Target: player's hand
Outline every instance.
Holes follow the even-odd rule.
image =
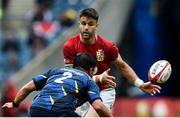
[[[103,72],[99,77],[99,79],[100,83],[104,84],[109,88],[115,88],[116,87],[116,83],[114,82],[115,78],[114,76],[109,75],[110,67],[109,69]]]
[[[6,103],[1,107],[4,108],[13,108],[14,107],[12,102],[8,102]]]
[[[140,87],[141,90],[146,93],[151,94],[149,95],[153,96],[157,93],[160,93],[161,87],[158,85],[156,85],[150,82],[145,82],[147,83],[143,83]]]

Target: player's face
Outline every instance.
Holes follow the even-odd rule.
[[[95,19],[82,16],[80,19],[79,26],[81,35],[83,39],[89,39],[93,37],[94,35],[95,37],[95,32],[98,25],[96,20]]]

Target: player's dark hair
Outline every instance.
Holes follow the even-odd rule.
[[[82,16],[86,17],[96,19],[94,20],[98,21],[99,16],[97,12],[94,8],[87,8],[83,10],[82,10],[80,14],[80,19]]]
[[[73,67],[74,68],[80,67],[86,70],[89,70],[91,68],[95,68],[96,64],[96,59],[95,61],[94,57],[91,57],[93,56],[87,53],[78,53],[80,54],[76,55],[74,62]]]

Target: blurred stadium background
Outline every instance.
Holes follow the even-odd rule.
[[[167,83],[163,84],[161,93],[156,96],[152,97],[143,93],[125,80],[116,70],[112,65],[111,75],[116,76],[117,85],[116,89],[117,93],[117,99],[115,103],[113,111],[114,115],[119,117],[126,116],[165,116],[169,117],[180,116],[180,94],[179,90],[180,76],[180,58],[180,51],[179,47],[180,43],[180,0],[94,0],[1,0],[0,13],[0,76],[1,104],[8,100],[12,100],[18,89],[27,82],[35,75],[43,72],[51,68],[60,67],[64,66],[63,64],[62,47],[64,42],[70,37],[78,32],[78,28],[77,24],[79,11],[84,8],[89,7],[96,8],[100,15],[100,25],[97,33],[110,40],[116,43],[124,60],[132,66],[141,79],[148,82],[147,74],[150,67],[155,61],[163,59],[168,60],[172,66],[172,74]],[[22,107],[17,110],[2,110],[1,108],[0,116],[27,116],[27,110],[30,102],[37,93],[33,93],[28,98],[28,102],[24,101]]]

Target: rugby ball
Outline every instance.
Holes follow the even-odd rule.
[[[161,84],[166,82],[169,78],[171,74],[172,69],[170,63],[166,60],[158,60],[160,61],[156,61],[150,68],[148,74],[149,81],[150,81],[155,84]]]

